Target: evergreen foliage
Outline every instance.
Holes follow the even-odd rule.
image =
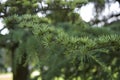
[[[88,24],[81,20],[81,19],[78,14],[73,12],[74,8],[79,7],[78,5],[80,5],[87,2],[87,0],[83,1],[84,0],[72,0],[68,1],[64,0],[45,0],[49,7],[38,7],[36,6],[37,0],[32,0],[32,3],[28,0],[14,1],[16,0],[9,0],[4,4],[1,6],[11,6],[9,12],[4,17],[4,19],[5,27],[9,29],[9,34],[5,35],[0,35],[0,47],[2,47],[6,48],[10,50],[11,54],[14,54],[14,59],[12,67],[13,67],[13,72],[17,74],[19,67],[22,63],[22,67],[20,69],[27,66],[33,66],[34,71],[36,69],[40,71],[40,75],[38,75],[36,80],[39,78],[42,78],[42,80],[54,80],[58,78],[62,78],[65,80],[81,79],[82,80],[119,80],[120,70],[119,65],[120,67],[120,58],[119,60],[120,54],[120,36],[118,31],[116,31],[116,27],[111,25],[112,26],[106,27],[92,27]],[[51,13],[47,14],[46,12],[46,17],[42,17],[40,18],[34,14],[37,12],[42,10],[44,12],[45,12],[50,9]],[[41,3],[45,1],[39,0],[40,4]],[[24,9],[25,7],[25,10],[20,12],[20,10]],[[93,1],[95,0],[91,0],[89,1]],[[59,13],[62,12],[63,14]],[[24,69],[23,72],[25,73]],[[15,1],[15,3],[12,2]],[[67,11],[69,9],[71,10]],[[67,9],[66,8],[67,5]]]
[[[19,46],[16,51],[16,60],[17,62],[21,62],[22,56],[25,56],[21,53],[26,53],[27,57],[26,63],[32,64],[30,63],[33,62],[35,66],[39,66],[36,68],[40,69],[41,75],[40,75],[43,79],[47,80],[51,80],[55,78],[56,77],[62,77],[66,80],[71,80],[80,76],[83,80],[92,79],[105,79],[103,80],[108,79],[113,80],[118,78],[119,80],[119,77],[114,77],[115,71],[114,73],[114,69],[110,69],[112,68],[112,64],[117,65],[114,63],[118,62],[119,60],[120,40],[120,36],[114,31],[113,31],[109,28],[104,28],[90,27],[87,25],[82,25],[86,27],[81,27],[81,26],[69,23],[61,24],[57,26],[58,25],[52,25],[48,22],[43,23],[39,22],[42,19],[36,19],[32,17],[35,17],[31,15],[17,16],[15,15],[18,22],[17,26],[21,29],[18,29],[12,34],[13,38],[11,38],[16,40],[14,41],[19,41]],[[25,31],[23,29],[31,31],[30,32],[30,36],[29,34],[23,38],[21,38],[22,34],[19,34]],[[116,57],[118,61],[114,62],[113,62]],[[7,18],[6,21],[9,22],[9,18]],[[67,25],[67,29],[63,26]],[[115,69],[119,69],[116,65]],[[26,25],[27,23],[31,25]],[[77,27],[78,28],[80,29],[78,31]],[[93,72],[90,70],[94,70]],[[39,17],[34,16],[37,18]]]

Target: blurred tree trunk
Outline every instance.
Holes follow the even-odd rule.
[[[13,74],[13,80],[28,80],[29,78],[29,74],[28,65],[24,66],[23,66],[25,63],[26,57],[25,55],[22,59],[22,60],[21,64],[18,64],[16,68],[16,72],[14,73]]]
[[[12,68],[13,76],[13,80],[28,80],[29,78],[29,74],[28,65],[27,63],[24,67],[23,65],[25,64],[26,58],[26,57],[25,53],[21,60],[21,63],[16,66],[15,63],[16,65],[15,58],[15,51],[18,45],[19,44],[14,44],[12,48],[11,47],[12,53]]]

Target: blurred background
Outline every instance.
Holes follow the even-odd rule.
[[[0,80],[120,80],[120,53],[119,55],[120,49],[120,43],[119,39],[120,35],[120,0],[0,0]],[[63,41],[57,41],[53,39],[52,41],[46,41],[46,37],[51,39],[51,36],[57,36],[60,34],[63,36],[59,36],[65,38]],[[44,34],[47,29],[45,28],[40,28],[40,31],[37,27],[39,25],[43,26],[50,26],[51,32]],[[81,43],[75,43],[76,39],[71,40],[74,35],[77,38],[82,38],[84,45]],[[69,36],[71,41],[67,40],[64,36],[66,34]],[[87,53],[91,54],[90,61],[88,56]],[[39,39],[34,38],[36,34]],[[92,43],[91,39],[94,42],[94,38],[96,42]],[[40,38],[41,33],[44,35]],[[50,48],[46,48],[46,44]],[[110,37],[106,38],[106,35]],[[76,51],[80,49],[82,51]],[[69,56],[68,53],[72,53]],[[84,56],[82,53],[86,53]],[[114,36],[109,36],[110,35],[116,35]],[[65,43],[65,45],[60,45]],[[42,25],[40,24],[45,23]]]

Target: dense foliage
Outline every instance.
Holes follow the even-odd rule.
[[[0,16],[4,18],[5,27],[3,27],[9,29],[9,33],[5,35],[0,34],[0,47],[8,50],[9,54],[11,54],[11,56],[9,55],[5,55],[11,57],[12,60],[11,63],[12,64],[14,80],[19,80],[25,78],[25,80],[29,79],[28,77],[32,70],[28,70],[28,66],[32,66],[33,71],[36,70],[40,71],[40,75],[39,75],[35,78],[34,79],[36,80],[40,78],[43,80],[53,80],[61,78],[65,80],[119,80],[120,78],[120,67],[119,69],[120,63],[120,42],[119,27],[119,23],[116,23],[110,26],[111,25],[107,25],[104,27],[93,27],[81,20],[81,19],[78,14],[73,12],[75,7],[80,7],[82,3],[87,3],[87,0],[83,1],[83,0],[68,1],[64,0],[63,1],[55,0],[46,0],[47,7],[38,7],[37,2],[37,0],[33,0],[31,2],[28,0],[14,1],[16,0],[9,0],[4,4],[0,5],[0,10],[5,14]],[[39,17],[35,14],[40,11],[47,15],[44,17]],[[4,12],[6,7],[10,6],[10,8],[8,12]],[[41,3],[45,1],[39,0],[38,1]],[[47,11],[52,11],[48,14]],[[26,75],[21,75],[21,74],[25,74]],[[20,78],[21,76],[24,78]],[[90,0],[93,1],[95,0]],[[102,0],[97,0],[100,1]],[[20,76],[15,76],[18,75]]]

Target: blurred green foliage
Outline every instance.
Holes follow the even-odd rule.
[[[74,8],[82,6],[80,5],[85,4],[90,1],[96,2],[94,1],[96,0],[68,0],[70,1],[64,0],[45,0],[47,1],[41,0],[9,0],[1,5],[0,6],[0,11],[4,13],[5,14],[0,16],[4,19],[5,27],[9,30],[9,34],[4,35],[0,34],[0,47],[7,49],[9,49],[9,52],[14,54],[14,59],[13,57],[10,59],[14,60],[12,68],[17,73],[20,64],[25,67],[28,65],[33,67],[31,71],[30,72],[36,70],[40,71],[40,75],[34,78],[34,80],[38,80],[38,78],[42,78],[42,80],[55,80],[55,78],[62,78],[65,80],[72,80],[76,79],[87,80],[119,80],[120,78],[120,67],[119,69],[120,63],[120,43],[119,26],[119,22],[117,22],[113,24],[104,26],[105,27],[94,27],[83,21],[77,13],[74,13]],[[39,12],[45,14],[45,17],[38,17],[36,14]],[[103,4],[105,2],[101,0],[98,0],[98,4],[99,3]],[[47,4],[48,5],[44,7],[43,3]],[[7,7],[8,11],[6,12],[5,10]],[[39,1],[39,6],[38,4]],[[46,11],[51,11],[49,12]]]

